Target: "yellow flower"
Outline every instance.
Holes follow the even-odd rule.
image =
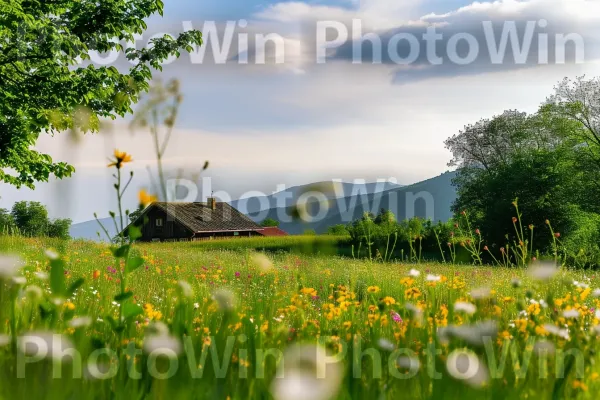
[[[370,286],[367,288],[367,292],[372,293],[378,293],[380,290],[381,289],[377,286]]]
[[[343,324],[344,328],[348,329],[352,326],[352,322],[350,321],[345,321]]]
[[[409,287],[413,285],[415,280],[409,277],[405,277],[400,280],[400,284],[405,285],[403,286]]]
[[[115,167],[118,169],[120,169],[124,163],[132,162],[133,161],[132,156],[128,154],[125,152],[120,151],[117,149],[114,150],[114,155],[115,159],[110,161],[112,162],[107,166],[110,167]]]
[[[574,380],[572,385],[574,389],[579,389],[582,391],[587,391],[588,389],[587,385],[583,382],[579,380]]]
[[[405,297],[408,299],[416,299],[420,297],[421,295],[421,293],[419,289],[415,287],[411,288],[410,288],[405,291]]]
[[[139,198],[139,202],[140,206],[144,207],[144,208],[153,203],[157,201],[157,197],[153,195],[151,195],[144,190],[143,189],[138,193]]]
[[[382,299],[382,301],[383,303],[388,306],[396,303],[395,299],[393,297],[387,296]]]
[[[66,309],[71,310],[71,311],[75,309],[75,305],[71,302],[67,302],[63,304],[63,307]]]
[[[537,303],[533,303],[529,305],[527,309],[527,312],[532,315],[537,315],[541,312],[541,308],[539,304]]]

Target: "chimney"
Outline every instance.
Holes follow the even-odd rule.
[[[216,199],[217,198],[211,197],[207,199],[208,201],[208,205],[212,210],[216,210],[216,206],[217,202]]]

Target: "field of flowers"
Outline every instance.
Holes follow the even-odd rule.
[[[0,394],[1,398],[230,399],[265,398],[285,399],[488,398],[595,398],[600,388],[600,369],[597,364],[600,291],[596,289],[596,272],[568,271],[544,264],[523,268],[479,267],[445,264],[393,264],[331,257],[257,252],[250,249],[202,249],[192,243],[133,245],[126,261],[120,258],[119,251],[101,244],[0,237],[0,346]]]

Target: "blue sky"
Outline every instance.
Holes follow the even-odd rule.
[[[194,65],[187,53],[155,76],[164,80],[180,79],[184,100],[172,144],[166,154],[167,168],[192,174],[208,159],[212,166],[204,175],[213,179],[214,190],[227,190],[234,199],[250,189],[271,194],[280,183],[289,186],[334,179],[371,181],[392,178],[399,183],[410,184],[445,172],[450,155],[442,143],[466,125],[510,109],[534,112],[551,92],[554,84],[565,76],[600,75],[596,38],[600,37],[600,2],[593,0],[506,0],[473,2],[465,0],[333,0],[329,1],[187,0],[166,0],[164,18],[152,17],[148,32],[137,45],[145,43],[153,33],[180,33],[186,20],[202,31],[206,22],[215,21],[217,37],[221,40],[225,30],[224,21],[246,19],[250,23],[245,30],[236,29],[228,63],[220,65],[209,62]],[[585,61],[580,63],[538,65],[530,61],[538,56],[536,45],[525,66],[509,62],[494,66],[483,57],[464,67],[446,62],[440,66],[426,65],[422,57],[413,65],[405,67],[388,63],[372,65],[364,52],[362,65],[353,64],[347,53],[356,37],[351,37],[320,66],[315,63],[314,33],[307,29],[320,20],[334,20],[347,25],[359,18],[364,24],[363,34],[374,33],[385,39],[397,32],[420,34],[428,27],[436,25],[444,34],[471,33],[481,42],[481,22],[490,20],[498,27],[509,20],[521,24],[542,19],[548,20],[548,32],[578,33],[586,40]],[[136,172],[135,189],[149,185],[147,168],[155,165],[148,133],[129,134],[125,121],[117,121],[112,135],[87,136],[73,150],[63,135],[53,138],[42,136],[37,147],[55,158],[71,162],[78,170],[71,180],[39,184],[37,191],[1,186],[0,208],[9,208],[17,200],[37,200],[46,203],[54,217],[69,217],[76,221],[90,220],[94,211],[104,216],[113,207],[110,172],[105,168],[107,158],[115,147],[131,152],[136,160],[131,166]],[[272,63],[272,49],[267,49],[267,65],[238,65],[237,38],[239,32],[281,35],[285,43],[285,64]],[[207,60],[211,58],[211,43],[205,30]],[[135,190],[128,203],[135,204]],[[71,202],[67,203],[65,193],[71,193]],[[120,58],[121,67],[129,65]]]

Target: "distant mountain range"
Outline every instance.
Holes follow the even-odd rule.
[[[281,221],[281,228],[291,234],[300,234],[308,229],[312,229],[319,233],[325,232],[329,226],[342,223],[344,224],[362,216],[364,212],[372,212],[376,214],[382,208],[391,210],[399,220],[414,216],[444,221],[450,219],[452,215],[450,209],[452,203],[456,197],[456,192],[451,182],[455,172],[447,172],[437,177],[408,186],[404,186],[388,182],[363,183],[331,182],[322,182],[292,187],[272,195],[234,200],[230,204],[259,223],[266,218],[273,218]],[[96,220],[72,225],[70,233],[73,238],[93,240],[98,240],[97,232],[101,230]],[[100,219],[112,237],[116,234],[116,230],[110,218]],[[304,218],[291,218],[299,212]],[[102,240],[106,239],[103,233]]]

